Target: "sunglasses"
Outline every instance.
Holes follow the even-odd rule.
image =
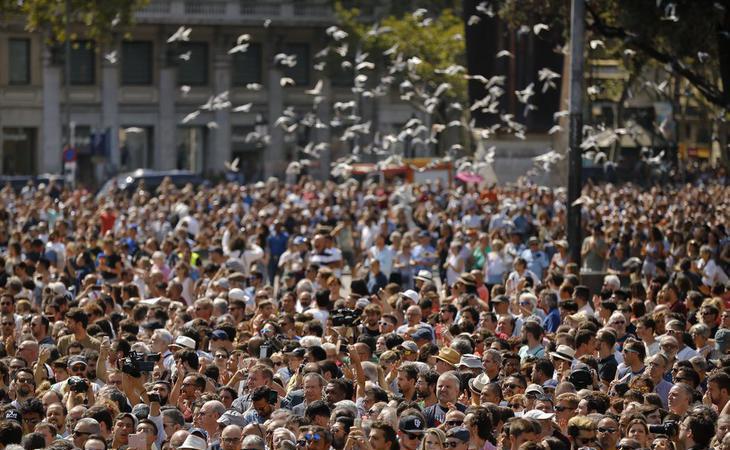
[[[570,409],[570,408],[566,406],[557,405],[553,408],[558,412],[562,412],[566,410]]]
[[[637,447],[636,447],[629,445],[620,445],[615,448],[618,450],[637,450]]]
[[[510,389],[514,389],[519,388],[522,386],[517,384],[511,383],[510,384],[506,384],[502,387],[505,389],[509,388]]]
[[[598,432],[603,433],[615,433],[617,429],[609,428],[598,427],[597,430]]]
[[[78,436],[85,435],[89,435],[93,434],[89,432],[77,431],[79,430],[74,430],[73,432],[73,436],[77,437]]]
[[[446,423],[447,425],[452,427],[461,426],[463,423],[463,421],[459,420],[452,420],[450,421],[446,421]]]
[[[317,433],[306,433],[303,439],[297,441],[297,446],[302,447],[306,446],[307,445],[312,442],[317,442],[321,440],[321,436]]]

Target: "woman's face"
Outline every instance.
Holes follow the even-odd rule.
[[[646,447],[645,443],[646,443],[647,434],[646,430],[644,426],[640,424],[632,424],[628,431],[628,437],[636,440],[641,443],[641,447]]]
[[[443,447],[437,437],[432,433],[428,433],[426,436],[424,443],[425,450],[443,450]]]

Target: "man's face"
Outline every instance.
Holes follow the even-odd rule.
[[[424,378],[419,376],[417,380],[415,385],[417,397],[424,399],[427,398],[431,395],[431,389],[427,382]]]
[[[194,412],[194,423],[199,427],[208,430],[217,428],[217,422],[216,422],[219,417],[218,413],[214,411],[213,407],[204,404],[204,405]]]
[[[597,427],[597,436],[598,442],[603,449],[614,448],[615,445],[618,439],[618,424],[613,419],[605,418],[600,420]]]
[[[379,325],[379,333],[382,334],[386,334],[392,332],[395,328],[392,322],[384,318],[381,318],[378,323]]]
[[[88,424],[82,423],[77,423],[73,431],[73,442],[77,448],[84,448],[84,445],[89,436],[94,433],[95,430]]]
[[[447,438],[446,440],[446,444],[445,448],[450,448],[456,450],[466,450],[468,447],[468,443],[465,442],[459,439],[453,438]]]
[[[406,319],[410,325],[415,325],[421,322],[422,313],[420,307],[414,305],[408,308],[406,312]]]
[[[415,386],[416,380],[411,379],[407,376],[405,372],[399,370],[397,377],[397,383],[398,389],[402,392],[411,391]]]
[[[316,450],[327,450],[328,444],[319,433],[300,432],[297,441],[297,449]]]
[[[181,426],[171,419],[164,415],[163,416],[163,427],[166,435],[171,437],[174,433],[182,428]]]
[[[30,324],[31,328],[31,332],[35,338],[44,336],[46,330],[43,326],[40,316],[34,316],[32,319]]]
[[[82,363],[76,363],[69,368],[72,375],[77,376],[84,378],[86,378],[87,374],[87,365]]]
[[[221,446],[222,450],[241,450],[242,442],[242,436],[241,429],[237,427],[226,427],[221,434]]]
[[[680,442],[682,442],[686,443],[691,440],[692,436],[691,435],[691,431],[688,425],[689,419],[686,419],[680,423],[679,430],[679,434],[678,438]]]
[[[317,379],[312,377],[309,377],[304,380],[303,386],[305,399],[310,403],[317,400],[321,399],[322,395],[322,391],[320,383]]]
[[[273,408],[266,398],[264,398],[253,402],[252,406],[262,418],[269,418],[273,410]]]
[[[668,396],[668,407],[671,412],[682,415],[685,412],[689,405],[690,400],[684,390],[677,386],[675,386],[670,389]]]
[[[400,448],[406,450],[416,450],[419,446],[422,438],[422,434],[406,433],[408,432],[400,431],[398,433],[399,438]]]
[[[597,440],[597,432],[594,430],[579,430],[578,436],[575,437],[575,443],[578,448],[583,447],[592,447],[596,444]]]
[[[153,442],[155,441],[157,433],[156,433],[154,428],[151,424],[147,423],[143,423],[138,425],[136,429],[137,433],[144,433],[145,438],[146,442],[147,448],[150,448]]]
[[[718,382],[712,381],[708,383],[708,390],[713,404],[717,406],[723,406],[721,402],[726,399],[727,399],[728,395],[728,391],[724,389],[720,389]]]
[[[66,419],[62,405],[58,403],[53,404],[49,405],[46,411],[46,420],[56,426],[59,430],[63,429]]]
[[[505,380],[502,386],[504,398],[509,398],[517,394],[523,394],[525,389],[525,385],[524,387],[518,378],[510,377]]]
[[[156,393],[160,396],[160,403],[161,405],[165,405],[168,399],[169,395],[169,391],[168,387],[164,384],[159,383],[154,385],[152,391]]]
[[[4,297],[0,298],[0,314],[7,314],[13,312],[13,302],[10,297],[5,296],[7,297]]]
[[[34,392],[35,386],[34,379],[32,375],[26,372],[20,372],[16,374],[15,383],[17,392],[20,397],[26,397],[30,395]]]
[[[649,376],[654,380],[660,380],[663,376],[666,371],[666,365],[663,358],[659,357],[656,357],[651,359],[647,365],[649,369]]]
[[[333,439],[332,445],[334,449],[340,450],[344,448],[346,440],[348,435],[343,424],[339,422],[335,422],[331,428]]]
[[[332,405],[339,401],[344,400],[345,395],[338,386],[332,383],[328,383],[325,389],[324,400],[327,404]]]
[[[441,405],[445,405],[448,403],[456,403],[458,396],[459,391],[459,387],[456,381],[450,378],[446,378],[444,379],[440,378],[437,382],[437,389],[436,391],[438,400]]]
[[[496,332],[498,333],[502,333],[508,336],[512,336],[513,330],[512,323],[510,317],[503,316],[498,319],[497,323]]]
[[[487,373],[498,373],[500,369],[500,365],[496,362],[495,356],[489,353],[485,353],[482,359],[482,364],[484,368]]]
[[[266,380],[262,373],[256,372],[251,372],[248,377],[247,386],[251,391],[266,384]]]
[[[26,434],[34,431],[36,425],[41,422],[43,418],[40,413],[36,412],[26,412],[22,418],[23,426],[23,430]]]

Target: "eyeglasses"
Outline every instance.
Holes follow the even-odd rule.
[[[598,427],[597,430],[598,432],[603,433],[614,433],[618,430],[611,428]]]
[[[624,321],[616,320],[618,321],[614,321],[608,324],[610,325],[608,326],[613,325],[624,325],[627,323]]]
[[[461,426],[463,423],[463,421],[459,420],[449,420],[451,421],[446,421],[446,423],[447,425],[452,427]]]
[[[16,382],[18,383],[31,384],[35,384],[33,378],[16,378]]]
[[[299,447],[303,447],[311,443],[312,442],[316,442],[320,441],[321,437],[318,433],[307,433],[304,435],[304,439],[301,439],[297,441],[297,446]]]
[[[557,405],[555,406],[554,407],[555,411],[560,412],[570,409],[570,408],[566,406]]]
[[[89,432],[85,432],[78,430],[74,430],[73,432],[73,436],[76,437],[83,435],[90,435],[93,433]]]

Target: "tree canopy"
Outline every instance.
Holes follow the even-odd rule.
[[[112,38],[114,31],[126,29],[134,23],[134,12],[146,5],[150,0],[105,0],[99,1],[77,0],[69,0],[71,23],[83,24],[85,37],[100,43],[104,43]],[[67,39],[65,28],[66,24],[66,2],[58,0],[0,0],[0,18],[7,23],[9,17],[16,16],[24,19],[28,31],[47,31],[51,41],[62,42]]]

